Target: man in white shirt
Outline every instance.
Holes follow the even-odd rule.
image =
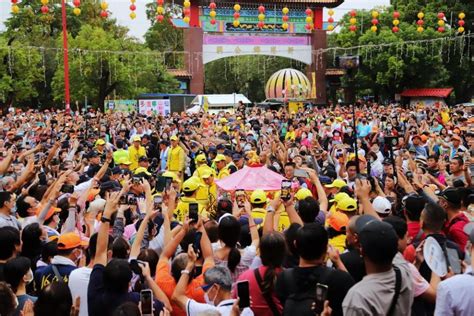
[[[193,250],[192,245],[190,245],[188,251],[188,262],[185,270],[181,271],[181,276],[171,299],[185,311],[187,316],[193,316],[202,315],[210,313],[214,314],[216,312],[222,316],[226,316],[231,315],[232,308],[236,300],[232,298],[231,289],[232,291],[232,277],[227,267],[218,266],[208,269],[204,274],[204,281],[206,285],[202,286],[205,293],[204,296],[206,303],[200,303],[186,296],[186,289],[188,285],[190,276],[189,274],[193,271],[195,262],[197,258]],[[254,315],[250,308],[244,308],[241,313],[242,316],[250,316]]]
[[[471,265],[467,268],[464,274],[457,275],[441,282],[438,286],[436,300],[435,316],[448,316],[452,315],[465,316],[469,316],[473,314],[474,308],[474,246],[474,223],[470,223],[464,226],[464,231],[469,237],[469,242],[466,248],[466,258],[470,253],[470,261]]]
[[[93,266],[97,243],[97,232],[90,237],[89,244],[87,251],[90,259],[88,265],[74,270],[70,273],[68,285],[71,292],[72,297],[74,301],[79,296],[81,302],[80,307],[79,316],[88,316],[88,300],[87,298],[89,281]],[[109,235],[109,239],[108,248],[110,249],[113,242],[113,238]],[[109,250],[108,256],[111,257],[111,251]]]

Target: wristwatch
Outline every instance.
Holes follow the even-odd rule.
[[[108,223],[106,222],[111,223],[111,219],[107,218],[103,216],[102,216],[100,220],[102,223]]]
[[[189,275],[190,273],[190,271],[185,269],[181,271],[181,274],[185,274]]]
[[[268,211],[266,212],[275,212],[275,211],[274,207],[271,206],[267,206],[266,210]]]

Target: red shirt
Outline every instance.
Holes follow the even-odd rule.
[[[445,233],[448,238],[459,245],[461,251],[464,252],[468,240],[468,236],[463,230],[465,225],[469,223],[469,219],[467,217],[463,212],[459,212],[456,216],[453,217],[450,221],[446,222],[444,230]]]
[[[249,269],[240,275],[237,282],[246,280],[249,281],[249,288],[251,300],[251,308],[255,316],[274,316],[266,301],[261,292],[258,284],[255,277],[253,269]],[[280,302],[275,293],[273,293],[272,297],[275,304],[281,315],[283,312],[283,307]],[[263,278],[267,267],[261,266],[259,269],[260,276]],[[233,295],[236,298],[236,288]],[[276,272],[281,273],[281,269]]]
[[[418,222],[409,222],[408,224],[407,222],[408,234],[409,237],[413,242],[421,229],[420,223]],[[417,241],[419,242],[425,238],[425,236],[423,232],[420,239],[419,237]]]

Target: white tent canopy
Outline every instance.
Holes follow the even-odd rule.
[[[234,106],[237,106],[241,100],[244,104],[251,104],[251,101],[247,97],[242,94],[210,94],[208,95],[197,95],[191,103],[191,109],[194,109],[196,105],[202,108],[204,101],[204,97],[207,97],[208,107],[209,113],[216,113],[220,111],[234,112]]]

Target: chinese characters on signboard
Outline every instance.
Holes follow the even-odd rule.
[[[158,99],[154,100],[139,100],[139,113],[148,116],[157,116],[155,115],[165,116],[170,114],[170,100],[168,99]]]

